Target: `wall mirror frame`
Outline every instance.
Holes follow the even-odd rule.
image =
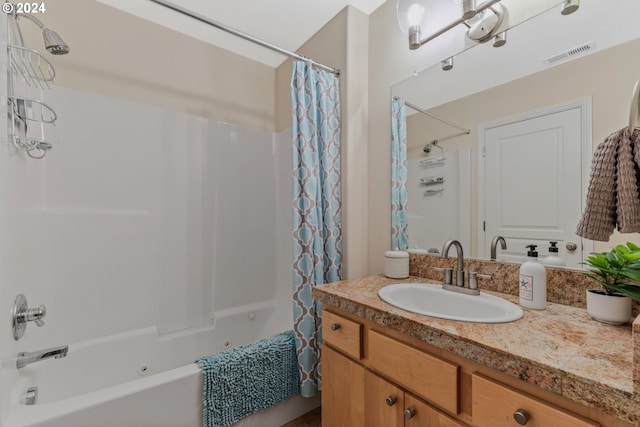
[[[482,236],[484,210],[480,185],[484,179],[482,152],[487,129],[539,112],[558,110],[572,103],[579,105],[579,123],[584,134],[580,143],[585,144],[578,173],[582,178],[580,196],[572,199],[584,203],[589,172],[590,156],[594,148],[610,133],[624,126],[627,120],[634,82],[640,78],[640,61],[635,53],[640,47],[640,29],[633,25],[633,17],[640,13],[640,5],[630,0],[622,0],[618,3],[585,2],[577,12],[569,16],[561,16],[559,8],[552,8],[510,29],[508,44],[496,50],[488,44],[475,46],[458,55],[452,71],[442,71],[439,63],[425,69],[416,76],[411,76],[393,86],[391,95],[400,97],[412,104],[471,130],[471,134],[453,137],[439,143],[445,154],[471,150],[470,179],[471,237],[464,253],[488,260],[490,236]],[[424,154],[423,147],[434,140],[443,139],[459,131],[447,125],[407,109],[407,154],[408,164],[439,155],[438,149]],[[616,233],[609,242],[563,241],[559,255],[570,255],[566,245],[574,243],[584,250],[580,256],[568,263],[570,267],[580,268],[580,258],[592,251],[607,250],[614,244],[628,240],[638,241],[637,235],[620,235]],[[431,222],[443,229],[441,222],[432,217],[418,218],[409,213],[408,248],[418,247],[425,250],[440,248],[444,241],[441,236],[430,242],[415,242],[414,236]],[[514,242],[506,253],[499,250],[498,260],[519,262],[524,251],[524,242]],[[538,169],[532,164],[523,174],[523,179],[546,181],[543,186],[550,186],[546,169]],[[547,255],[548,241],[555,237],[545,234],[538,243],[541,257]],[[522,155],[532,160],[548,151],[529,147],[530,151]],[[543,189],[533,196],[540,205],[548,204]],[[553,58],[577,47],[584,49],[567,58]],[[551,151],[548,157],[556,160],[561,154]],[[451,238],[465,237],[456,234],[460,229],[451,231]],[[540,225],[533,223],[531,237]],[[575,231],[579,215],[572,224]],[[410,191],[407,206],[412,204]],[[445,181],[445,193],[450,189]],[[412,178],[409,170],[408,187]],[[590,112],[594,122],[589,123]]]

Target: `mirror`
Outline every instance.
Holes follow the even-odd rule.
[[[640,11],[640,3],[630,0],[616,2],[584,2],[576,13],[562,17],[559,8],[553,8],[509,30],[507,45],[494,49],[490,43],[478,45],[456,56],[454,69],[443,72],[439,63],[392,86],[392,95],[471,131],[469,135],[449,136],[459,133],[458,129],[407,108],[408,220],[409,248],[440,249],[446,238],[458,238],[465,246],[465,255],[488,259],[490,242],[495,235],[486,229],[498,223],[492,230],[508,230],[516,225],[528,233],[507,240],[507,251],[498,250],[497,260],[519,261],[526,250],[525,244],[536,243],[541,257],[548,255],[549,240],[559,240],[559,257],[575,259],[568,266],[577,267],[587,252],[608,250],[614,240],[626,241],[630,237],[616,235],[608,242],[592,242],[578,237],[561,239],[552,229],[563,228],[574,232],[582,211],[587,186],[592,150],[608,135],[628,123],[630,101],[634,84],[640,77],[640,27],[633,22]],[[563,151],[558,144],[535,133],[529,140],[523,137],[500,156],[511,155],[509,163],[489,163],[484,156],[492,138],[503,141],[512,137],[497,131],[511,128],[513,124],[573,109],[577,111],[574,118],[580,152]],[[547,205],[573,208],[573,219],[559,222]],[[442,148],[446,165],[436,172],[436,167],[422,168],[419,163],[440,157]],[[578,157],[573,173],[560,164],[558,159]],[[500,174],[512,173],[506,180],[501,174],[495,182],[487,170],[498,167]],[[569,178],[577,180],[578,189],[569,190],[561,188]],[[427,154],[422,149],[433,140],[439,141]],[[522,208],[519,197],[537,209]],[[441,178],[442,184],[421,182]],[[496,196],[487,195],[496,188],[502,192]],[[437,186],[445,191],[439,193],[429,192]],[[547,133],[558,127],[550,124]],[[530,185],[523,191],[520,185]]]

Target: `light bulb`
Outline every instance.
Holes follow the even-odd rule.
[[[421,26],[422,20],[425,10],[421,5],[417,4],[413,4],[409,7],[408,14],[408,18],[409,26]]]
[[[408,35],[410,27],[419,27],[422,32],[427,28],[427,4],[428,0],[397,0],[397,17],[399,26],[403,34]]]

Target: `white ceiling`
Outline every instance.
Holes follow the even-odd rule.
[[[171,3],[262,40],[293,52],[298,49],[347,5],[354,6],[368,15],[387,0],[169,0]],[[274,67],[280,65],[287,57],[229,34],[147,0],[97,0],[103,3],[193,37]]]

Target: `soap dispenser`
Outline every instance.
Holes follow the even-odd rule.
[[[547,257],[541,260],[541,264],[548,266],[565,266],[566,264],[564,260],[558,256],[559,249],[557,246],[558,241],[552,241],[548,243],[550,243],[550,247],[548,248],[549,254]]]
[[[541,310],[546,308],[546,296],[547,292],[546,275],[546,269],[538,260],[538,252],[535,250],[537,246],[532,244],[527,246],[529,249],[527,253],[528,258],[526,262],[522,264],[519,274],[519,295],[520,305],[527,308]]]

